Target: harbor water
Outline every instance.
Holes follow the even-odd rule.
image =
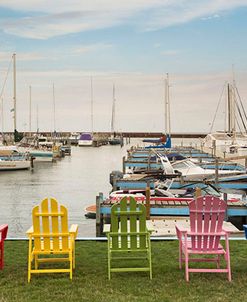
[[[72,147],[71,155],[52,163],[34,163],[34,170],[12,171],[2,171],[0,174],[0,224],[7,223],[9,226],[8,238],[26,238],[26,231],[32,224],[31,212],[33,207],[38,204],[46,197],[53,197],[57,199],[59,203],[63,204],[68,208],[69,224],[75,223],[79,225],[79,232],[78,237],[95,237],[95,220],[91,219],[87,219],[84,215],[86,206],[91,205],[95,203],[96,196],[101,191],[106,197],[112,189],[108,178],[112,170],[122,170],[122,157],[127,155],[127,150],[133,145],[141,144],[141,139],[131,139],[131,144],[125,144],[122,148],[118,145],[114,146],[108,145],[97,148],[91,147]]]

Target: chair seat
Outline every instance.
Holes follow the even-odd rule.
[[[194,248],[192,250],[192,244],[191,240],[187,240],[187,250],[189,254],[225,254],[225,251],[222,245],[220,244],[219,244],[217,249],[207,248],[203,249],[203,248],[198,249]],[[182,244],[182,249],[184,253],[185,251],[185,242],[183,239]],[[203,244],[200,245],[203,246]]]
[[[33,252],[33,254],[51,254],[49,253],[58,254],[66,254],[70,252],[70,247],[69,249],[70,243],[70,237],[68,240],[68,248],[66,249],[64,248],[62,243],[62,239],[59,239],[59,248],[55,250],[54,249],[53,245],[53,241],[54,240],[50,239],[50,248],[48,249],[46,248],[45,250],[44,241],[45,240],[41,240],[40,245],[40,249],[37,249],[37,247],[34,247]]]

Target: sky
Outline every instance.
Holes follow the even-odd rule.
[[[165,132],[165,87],[164,83],[167,72],[169,75],[170,91],[171,133],[190,133],[201,132],[206,133],[212,130],[224,130],[225,106],[218,110],[217,117],[213,123],[216,110],[225,83],[235,81],[245,107],[247,95],[247,38],[247,0],[89,0],[0,0],[0,96],[1,104],[0,129],[4,131],[13,131],[13,79],[12,54],[16,53],[17,102],[16,113],[17,130],[22,131],[55,131],[110,131],[113,99],[113,84],[115,88],[116,107],[114,127],[116,131]]]

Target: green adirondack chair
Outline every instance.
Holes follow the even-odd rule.
[[[151,247],[150,234],[153,231],[147,229],[146,222],[146,207],[142,204],[137,204],[135,199],[132,197],[123,197],[120,202],[113,205],[111,209],[111,225],[105,225],[104,230],[108,239],[108,278],[111,279],[111,272],[130,272],[145,271],[149,272],[150,279],[152,279]],[[126,266],[126,261],[131,262],[132,266],[128,267],[123,266],[119,267],[123,259]]]

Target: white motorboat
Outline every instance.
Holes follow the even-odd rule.
[[[13,151],[10,149],[8,150],[0,149],[0,171],[13,170],[18,170],[29,169],[31,165],[31,162],[29,157],[28,154],[23,154]]]
[[[93,137],[91,133],[82,133],[80,136],[79,140],[78,141],[78,146],[92,146],[93,144]]]

